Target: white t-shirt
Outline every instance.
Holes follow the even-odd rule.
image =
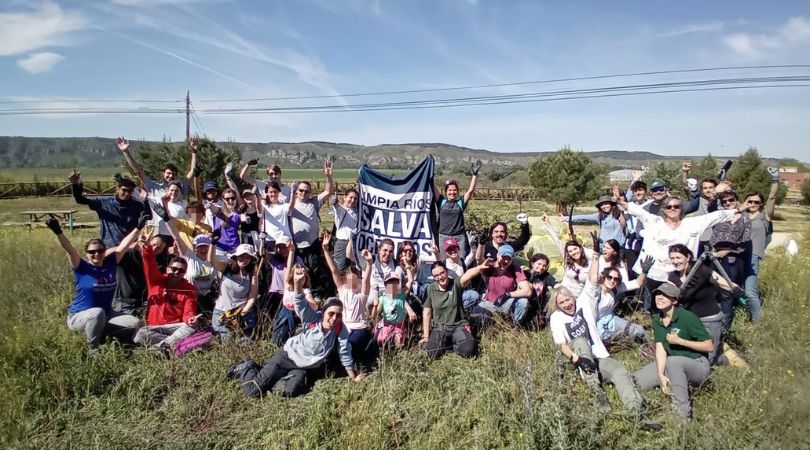
[[[595,358],[600,359],[610,357],[609,353],[601,340],[594,316],[592,306],[593,298],[596,293],[597,286],[588,282],[580,295],[576,300],[574,316],[570,316],[561,310],[556,310],[550,317],[550,326],[554,343],[558,345],[566,344],[579,337],[583,337],[591,343],[591,350]]]
[[[168,205],[169,211],[167,211],[173,219],[189,219],[186,210],[186,205],[179,201],[177,202],[169,202]],[[158,231],[157,233],[163,235],[171,235],[164,220],[158,214],[153,214],[153,219],[149,221],[149,225],[157,227]]]
[[[639,205],[629,202],[627,210],[629,214],[633,215],[644,225],[645,235],[641,250],[633,269],[637,273],[641,273],[641,261],[651,255],[654,259],[654,263],[647,277],[656,281],[667,282],[669,273],[674,270],[669,258],[669,247],[675,244],[683,244],[697,256],[701,234],[708,228],[718,223],[731,220],[737,210],[723,210],[695,217],[685,217],[676,229],[670,228],[665,222],[663,217],[649,213]]]
[[[277,241],[282,236],[292,237],[289,227],[289,216],[288,212],[289,206],[288,204],[281,204],[269,205],[265,203],[263,206],[262,216],[263,224],[263,231]]]
[[[291,196],[290,186],[282,184],[281,187],[281,191],[278,198],[279,203],[288,203]],[[266,198],[266,189],[268,184],[269,183],[261,180],[255,180],[255,185],[262,199]]]
[[[294,234],[293,239],[297,248],[307,248],[316,243],[319,238],[320,226],[319,208],[323,205],[317,196],[312,196],[306,201],[296,200],[291,215],[291,227]]]
[[[367,311],[367,296],[359,292],[355,293],[344,285],[338,290],[338,297],[341,301],[343,305],[343,322],[349,330],[358,330],[368,328]]]
[[[589,248],[583,247],[583,255],[587,262],[586,266],[581,268],[577,267],[577,268],[566,267],[560,284],[571,292],[574,297],[578,297],[582,292],[586,282],[589,277],[589,271],[594,251]]]
[[[597,321],[602,317],[613,314],[616,304],[616,299],[621,296],[624,292],[635,290],[639,288],[638,282],[635,280],[621,282],[614,291],[603,292],[601,287],[598,288],[593,300],[593,308],[594,316]]]
[[[353,208],[347,208],[342,205],[338,204],[335,207],[336,234],[335,235],[336,239],[345,240],[351,239],[353,234],[357,227],[358,219],[357,210]]]
[[[187,270],[184,278],[196,286],[200,295],[204,295],[210,292],[213,283],[217,276],[217,274],[213,266],[208,262],[200,259],[192,250],[188,250],[184,256],[183,256],[187,263]]]
[[[205,211],[205,216],[204,223],[208,225],[214,230],[214,225],[215,221],[214,216],[210,208],[211,207],[207,207]],[[219,206],[219,208],[223,208],[224,204],[223,200],[221,198],[212,204]]]

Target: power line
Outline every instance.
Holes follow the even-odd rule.
[[[194,107],[193,108],[193,103],[191,103],[191,107],[192,117],[197,127],[199,132],[202,133],[202,137],[208,135],[206,134],[200,118],[199,117]]]
[[[52,103],[129,103],[183,103],[185,100],[144,100],[126,99],[122,100],[108,99],[93,100],[85,99],[51,99],[49,100],[18,100],[0,101],[0,104],[29,104]]]
[[[618,78],[642,76],[707,72],[718,71],[741,70],[786,69],[810,68],[810,64],[795,64],[793,65],[762,65],[717,67],[671,70],[639,72],[581,77],[562,78],[533,81],[478,85],[441,88],[420,89],[363,93],[308,96],[260,98],[234,99],[208,100],[200,100],[199,103],[219,103],[242,102],[277,101],[337,98],[394,95],[479,89],[540,84]]]

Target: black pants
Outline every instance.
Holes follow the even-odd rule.
[[[296,248],[296,256],[300,257],[307,268],[309,272],[311,287],[314,296],[323,300],[336,295],[336,288],[332,279],[331,274],[325,259],[321,245],[320,240],[316,240],[311,246],[304,248]]]
[[[477,343],[471,333],[468,325],[463,325],[449,326],[441,325],[437,326],[431,330],[428,341],[423,348],[431,358],[440,358],[447,350],[451,349],[460,356],[468,358],[475,356],[477,349]]]
[[[240,377],[240,384],[247,395],[254,398],[259,398],[274,390],[275,385],[282,379],[287,379],[282,395],[286,397],[295,397],[306,393],[313,382],[312,369],[301,369],[288,357],[286,351],[281,347],[263,367],[259,367],[255,362],[243,371]]]

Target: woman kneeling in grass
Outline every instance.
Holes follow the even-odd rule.
[[[550,326],[554,343],[558,345],[557,360],[558,371],[563,372],[569,362],[578,369],[582,377],[593,392],[597,408],[602,414],[611,412],[612,408],[601,387],[600,374],[604,381],[614,384],[623,403],[643,425],[644,429],[655,431],[662,429],[661,425],[648,419],[644,407],[643,397],[635,385],[626,367],[620,362],[612,358],[603,343],[597,328],[592,302],[599,287],[588,281],[582,292],[576,300],[568,289],[560,285],[555,288],[550,298],[548,311]],[[597,264],[598,253],[594,253],[593,265]]]
[[[96,350],[105,334],[124,335],[131,336],[140,325],[140,320],[136,317],[112,310],[112,300],[117,286],[116,275],[116,266],[132,243],[136,240],[147,219],[142,217],[137,227],[128,233],[116,248],[107,249],[101,239],[90,239],[85,246],[86,260],[82,259],[63,232],[57,219],[51,217],[45,223],[56,235],[61,245],[68,255],[74,274],[76,294],[68,310],[67,325],[71,331],[84,331],[92,355],[97,355]]]
[[[230,368],[225,374],[228,379],[240,378],[240,385],[248,396],[258,398],[272,390],[281,379],[286,379],[283,395],[287,397],[301,396],[314,383],[316,375],[315,370],[324,364],[329,355],[337,345],[341,362],[352,380],[357,382],[364,378],[364,374],[358,374],[353,370],[352,346],[349,340],[349,333],[342,321],[343,307],[339,299],[333,298],[327,300],[322,309],[317,311],[310,306],[305,297],[303,287],[307,272],[302,268],[296,268],[294,276],[295,308],[303,323],[303,331],[288,340],[262,368],[249,358]]]
[[[697,385],[706,380],[710,374],[710,364],[707,356],[714,348],[712,340],[698,316],[679,307],[680,289],[668,281],[652,292],[659,312],[652,320],[656,347],[656,361],[645,366],[633,374],[640,389],[645,392],[657,386],[661,386],[662,391],[671,397],[677,412],[685,418],[692,418],[692,408],[689,395],[689,384]]]

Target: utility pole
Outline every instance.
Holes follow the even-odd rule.
[[[186,142],[187,142],[191,139],[190,132],[190,120],[191,116],[190,103],[190,91],[187,90],[186,101]]]

